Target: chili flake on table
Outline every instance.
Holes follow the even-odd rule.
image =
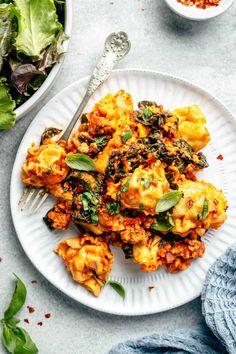
[[[204,9],[208,8],[212,6],[217,6],[219,5],[221,0],[177,0],[177,1],[186,6],[195,6],[199,8]]]

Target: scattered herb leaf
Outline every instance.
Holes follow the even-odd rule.
[[[128,140],[132,137],[132,130],[130,129],[129,131],[123,134],[121,138],[122,142],[126,142]]]
[[[209,203],[208,199],[205,198],[204,201],[203,206],[203,210],[199,212],[197,216],[198,220],[202,219],[205,220],[208,214],[209,210]]]
[[[112,215],[119,214],[120,212],[120,205],[118,201],[117,200],[110,203],[111,202],[108,202],[106,203],[106,207],[110,215]]]
[[[16,278],[16,286],[9,306],[5,312],[4,317],[0,322],[3,325],[2,340],[4,347],[7,349],[9,353],[16,354],[34,354],[38,353],[38,349],[32,340],[27,332],[22,328],[16,325],[21,321],[14,316],[22,307],[25,301],[27,292],[25,286],[21,280],[14,274]]]
[[[156,206],[156,212],[161,213],[159,212],[164,212],[170,209],[176,205],[180,200],[182,198],[183,194],[181,191],[171,191],[162,196],[160,200],[158,202]]]
[[[125,290],[122,284],[118,282],[113,280],[109,280],[108,283],[124,300],[125,296]]]
[[[125,183],[121,188],[121,192],[126,193],[128,191],[130,182],[130,179],[127,179]]]
[[[67,164],[70,168],[75,169],[81,171],[91,171],[95,170],[96,166],[95,162],[88,156],[84,154],[78,153],[74,153],[76,154],[69,154],[65,160]]]
[[[10,319],[21,309],[25,302],[27,292],[25,286],[21,280],[14,274],[14,275],[16,278],[16,285],[15,290],[12,297],[11,301],[7,309],[4,313],[4,319],[6,320]]]

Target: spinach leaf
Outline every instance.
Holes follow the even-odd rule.
[[[108,283],[124,300],[125,296],[125,290],[122,284],[117,281],[111,280],[109,280]]]
[[[16,278],[16,285],[15,290],[12,297],[11,301],[8,308],[7,309],[4,313],[4,320],[6,320],[10,319],[21,309],[25,302],[27,292],[25,286],[21,280],[14,274]]]
[[[80,171],[91,171],[95,170],[96,166],[95,162],[88,156],[84,154],[78,153],[74,154],[69,154],[66,159],[66,162],[69,167]]]
[[[164,212],[170,209],[176,205],[180,200],[182,198],[183,194],[181,191],[171,191],[162,196],[160,200],[158,202],[156,206],[156,211],[157,213]]]

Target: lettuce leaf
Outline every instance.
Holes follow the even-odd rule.
[[[18,34],[15,41],[14,46],[18,52],[23,53],[27,56],[32,57],[36,60],[40,58],[41,52],[49,46],[55,39],[57,32],[62,29],[62,25],[58,21],[55,4],[53,0],[14,0],[16,6],[18,23]]]
[[[13,25],[14,9],[12,4],[6,5],[8,4],[0,4],[0,72],[2,67],[3,61],[3,59],[8,53],[11,45],[13,33]]]
[[[15,123],[16,116],[13,110],[14,110],[15,106],[15,101],[12,100],[8,92],[8,88],[5,84],[6,79],[4,78],[0,78],[0,129],[8,129],[12,127]]]

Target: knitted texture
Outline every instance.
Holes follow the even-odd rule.
[[[160,335],[154,334],[142,338],[138,340],[131,340],[120,344],[112,349],[109,354],[194,354],[198,353],[211,354],[236,354],[236,245],[232,245],[222,257],[221,257],[212,265],[207,274],[202,293],[202,311],[207,323],[190,329],[179,329],[172,332]]]
[[[202,293],[202,309],[207,325],[226,348],[230,354],[236,354],[236,244],[235,244],[229,248],[223,256],[218,259],[210,269],[207,274],[206,280],[205,280]]]

